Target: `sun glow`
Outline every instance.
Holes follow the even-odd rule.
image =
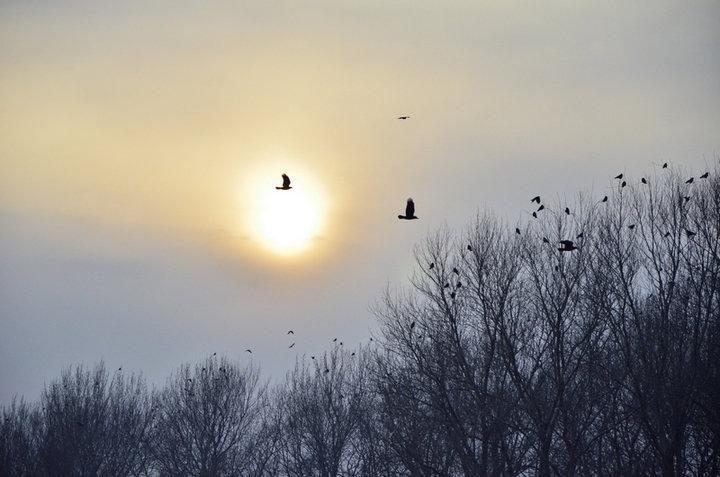
[[[257,184],[262,184],[261,189],[254,189],[252,199],[254,212],[251,226],[254,231],[255,238],[266,248],[278,254],[287,255],[297,254],[306,250],[322,230],[324,215],[324,207],[317,187],[312,184],[304,174],[289,172],[292,182],[292,190],[276,190],[275,186],[283,183],[279,173],[265,176]]]

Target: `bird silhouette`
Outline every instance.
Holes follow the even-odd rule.
[[[582,232],[580,233],[576,236],[576,239],[580,239],[583,238],[584,234]]]
[[[459,280],[456,285],[456,288],[461,288],[462,286],[462,284]]]
[[[448,282],[446,282],[443,287],[444,288],[449,288],[450,286]]]
[[[621,188],[623,188],[627,185],[626,181],[622,181],[621,186]]]
[[[415,326],[415,322],[413,322],[415,321],[411,322],[410,326],[410,330],[413,330]]]
[[[456,297],[456,291],[455,293],[454,291],[450,293],[451,300],[452,299],[454,300]]]
[[[406,206],[405,215],[398,215],[398,219],[405,220],[409,220],[418,219],[418,218],[415,214],[415,206],[414,202],[412,198],[408,198],[407,201]]]
[[[312,358],[310,359],[313,359],[314,361],[315,357],[314,355],[310,357]]]
[[[467,250],[469,251],[473,251],[473,249],[472,245],[468,244],[467,246]]]
[[[627,227],[631,230],[634,229],[635,225],[636,224],[632,224]]]
[[[688,237],[692,237],[696,235],[696,233],[687,229],[685,230]]]
[[[250,349],[246,349],[245,351],[251,354],[252,354],[252,350]]]
[[[334,337],[333,342],[337,342],[337,340],[339,339],[335,338]]]
[[[601,201],[602,202],[604,203],[608,201],[608,197],[606,194]]]
[[[670,232],[666,232],[664,236],[665,238],[670,237],[671,233]]]
[[[543,237],[543,243],[550,243],[549,239],[547,237]]]
[[[282,186],[277,187],[276,185],[275,189],[280,190],[288,190],[292,188],[290,185],[291,181],[288,175],[284,173],[282,175],[283,182]]]
[[[687,181],[684,182],[687,184],[692,184],[694,181],[694,177],[689,178]]]
[[[533,218],[537,218],[537,214],[536,212],[532,212],[532,214]]]
[[[561,252],[570,252],[577,249],[574,245],[573,241],[569,240],[563,240],[559,242],[562,246],[557,249]]]
[[[532,198],[530,202],[537,202],[535,203],[540,204],[541,200],[540,196],[536,196]]]
[[[647,184],[648,183],[646,179],[643,177],[642,176],[641,181],[643,184]]]
[[[429,268],[430,270],[434,269],[435,265],[434,263],[430,263]]]
[[[569,207],[566,207],[565,210],[566,215],[570,215],[570,211]]]
[[[699,177],[706,180],[709,176],[709,172],[706,172]]]
[[[459,271],[455,266],[452,271],[454,273],[458,275],[459,275]]]
[[[294,347],[295,345],[294,341],[288,348],[289,348],[289,349]]]
[[[615,179],[621,180],[623,177],[624,176],[623,173],[618,174],[616,177],[615,175]]]
[[[662,168],[665,169],[668,167],[668,163],[666,161],[664,164],[663,162]]]
[[[682,198],[686,201],[684,202],[687,202],[692,198],[689,196],[685,196]]]
[[[289,330],[286,334],[287,335],[293,334],[294,336],[294,332],[293,330]]]
[[[213,356],[216,356],[218,354],[215,352],[214,351]]]
[[[352,351],[351,356],[355,356],[356,354],[357,353],[353,352]]]
[[[545,206],[542,204],[538,207],[537,212],[539,212],[545,209]]]
[[[118,371],[122,371],[122,367],[120,367],[119,366]]]
[[[406,120],[410,118],[410,116],[401,116],[396,119],[402,120]]]
[[[519,235],[521,233],[519,228],[516,227],[515,229],[515,233]]]

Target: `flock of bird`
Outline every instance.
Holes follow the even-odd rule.
[[[415,204],[413,198],[408,198],[406,202],[405,213],[397,216],[399,220],[416,220],[420,218],[415,215]],[[557,249],[560,253],[571,252],[579,249],[573,240],[567,239],[558,241],[560,246]],[[458,289],[462,288],[462,283],[459,279],[460,272],[455,266],[452,271],[458,278],[458,280],[453,288],[449,282],[444,283],[443,289],[447,289],[454,288],[449,294],[450,298],[454,300]],[[547,210],[538,194],[530,200],[530,203],[535,203],[538,207],[531,214],[534,219],[538,219],[538,213]],[[282,186],[276,186],[275,189],[286,191],[292,189],[290,177],[286,173],[282,173]],[[628,184],[624,173],[620,173],[613,178],[619,181],[619,189],[625,188]],[[693,184],[695,180],[693,176],[684,182],[687,184]],[[571,215],[571,211],[569,207],[565,207],[564,212],[567,216]],[[689,230],[684,230],[689,238],[696,234]],[[706,172],[699,176],[702,179],[707,179],[710,173]],[[645,185],[649,184],[648,180],[643,176],[640,182]],[[606,194],[599,202],[607,203],[609,199]],[[546,237],[542,237],[543,243],[549,244],[552,242]],[[396,119],[403,120],[407,120],[411,116],[400,116]],[[584,237],[582,232],[575,237],[575,241]],[[668,169],[668,162],[662,163],[662,169]],[[429,269],[431,270],[435,268],[435,263],[429,263]],[[690,201],[690,196],[682,196],[685,202]],[[520,228],[516,227],[514,232],[519,235],[521,234]],[[635,224],[631,224],[627,226],[631,230],[635,229]],[[286,335],[294,335],[294,330],[289,330]],[[467,245],[468,252],[473,250],[471,245]],[[416,323],[412,322],[410,326],[411,332]],[[288,348],[292,348],[296,345],[293,341]],[[252,354],[252,349],[246,349],[246,352]],[[664,237],[668,237],[671,233],[667,232]],[[337,344],[337,337],[332,341]],[[325,374],[330,371],[326,367]],[[311,359],[315,360],[315,356],[311,356]],[[344,343],[340,342],[341,347]]]

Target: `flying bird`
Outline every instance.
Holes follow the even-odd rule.
[[[696,233],[686,229],[686,233],[688,237],[692,237],[696,235]]]
[[[294,341],[288,348],[289,348],[289,349],[294,347],[295,345]]]
[[[648,183],[646,179],[643,177],[642,176],[641,181],[643,184],[647,184]]]
[[[627,227],[631,230],[634,229],[635,225],[636,224],[632,224]]]
[[[415,214],[415,206],[414,202],[412,198],[408,198],[407,201],[406,206],[405,215],[398,215],[398,219],[405,220],[409,220],[418,219],[418,218]]]
[[[582,232],[580,233],[576,236],[576,239],[580,239],[583,238],[584,234]]]
[[[538,209],[537,208],[537,212],[539,212],[545,209],[545,206],[544,205],[540,205]]]
[[[252,350],[250,349],[246,349],[245,351],[251,354],[252,354]]]
[[[663,162],[662,168],[665,169],[668,167],[668,163],[666,161],[664,164]]]
[[[664,236],[666,238],[670,236],[671,234],[670,232],[666,232]]]
[[[706,172],[699,177],[706,180],[709,176],[709,172]]]
[[[622,179],[624,175],[621,173],[619,174],[616,176],[615,175],[615,179],[621,180]]]
[[[337,342],[337,338],[335,338],[334,337],[333,342]]]
[[[288,175],[284,173],[282,175],[283,182],[282,186],[278,187],[276,185],[275,189],[280,190],[288,190],[292,188],[290,185],[291,181]]]
[[[547,237],[543,237],[543,243],[550,243],[549,239]]]
[[[608,201],[608,197],[606,194],[601,201],[602,202],[604,203]]]
[[[531,199],[531,203],[533,202],[537,202],[535,203],[540,204],[541,200],[540,196],[536,196]]]
[[[294,332],[293,330],[289,330],[286,334],[288,335],[293,334],[294,336]]]
[[[443,287],[444,288],[448,288],[450,287],[449,283],[446,282]]]
[[[694,181],[694,177],[689,178],[687,181],[684,182],[687,184],[692,184]]]
[[[402,120],[406,120],[410,118],[410,116],[401,116],[396,119]]]
[[[685,201],[686,202],[687,202],[692,198],[689,196],[685,196],[683,197]]]

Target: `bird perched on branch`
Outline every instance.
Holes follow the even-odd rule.
[[[559,242],[562,246],[557,249],[561,252],[570,252],[577,249],[574,245],[573,241],[569,240],[563,240]]]

